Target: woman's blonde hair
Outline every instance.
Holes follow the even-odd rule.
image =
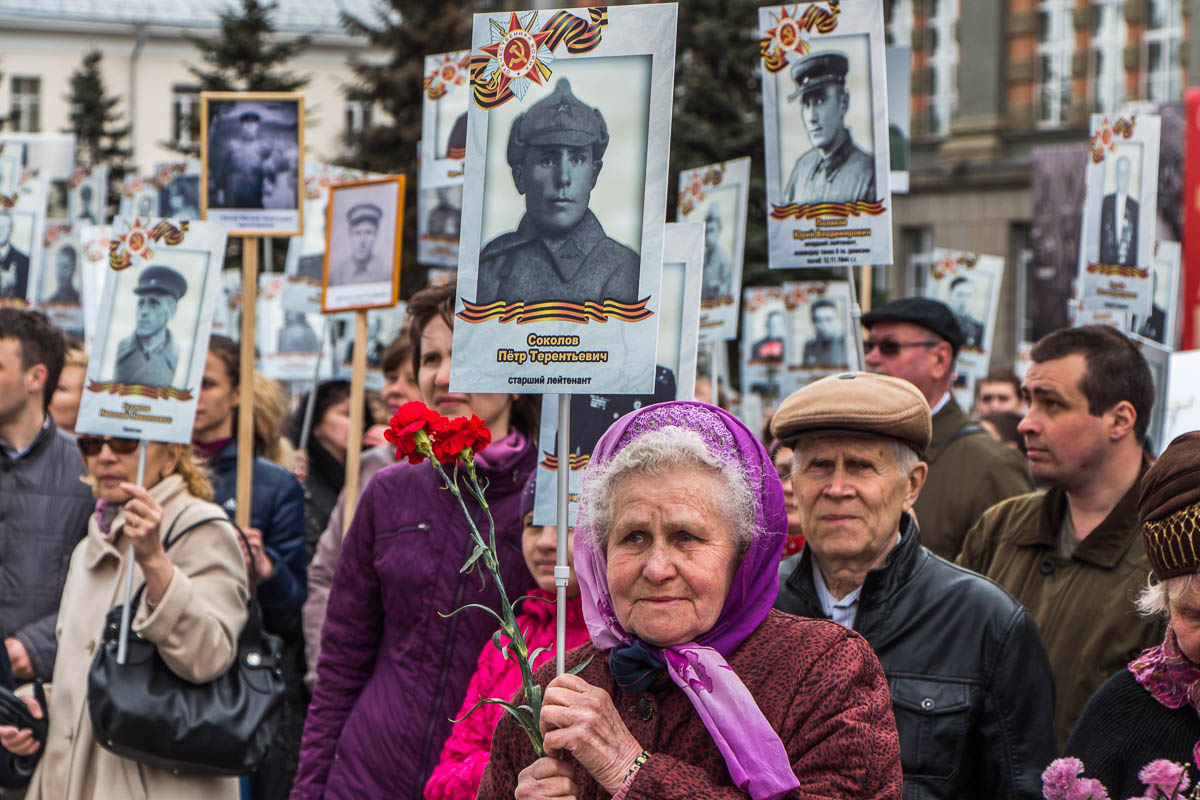
[[[86,368],[88,364],[88,358],[85,352],[81,349],[75,347],[71,347],[66,350],[64,358],[64,367],[69,366],[76,366]]]
[[[175,445],[171,443],[151,442],[150,445],[160,445],[164,447],[180,446],[180,455],[173,474],[178,474],[182,478],[189,493],[197,498],[208,501],[213,500],[213,490],[208,471],[196,457],[191,445]],[[92,488],[94,496],[97,492],[97,485],[95,480],[88,472],[80,479]],[[84,463],[86,468],[86,457]]]
[[[284,467],[290,462],[292,454],[289,449],[283,446],[284,439],[283,432],[285,422],[289,420],[287,398],[277,382],[254,370],[251,377],[252,382],[255,449],[266,459]]]

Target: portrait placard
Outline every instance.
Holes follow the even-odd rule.
[[[1200,430],[1200,349],[1172,353],[1169,357],[1164,426],[1161,442],[1164,448],[1180,435],[1193,431]]]
[[[326,246],[326,222],[330,185],[354,181],[376,176],[364,172],[317,162],[310,159],[305,162],[304,214],[306,222],[303,235],[289,238],[284,270],[286,278],[283,294],[284,309],[306,313],[321,313],[322,283]]]
[[[111,240],[111,226],[82,225],[79,230],[81,261],[80,265],[81,287],[80,291],[83,325],[84,350],[91,357],[97,332],[100,301],[104,277],[108,268],[108,259]]]
[[[1151,451],[1156,457],[1170,441],[1163,438],[1169,404],[1169,390],[1168,381],[1171,352],[1167,347],[1134,334],[1129,337],[1136,343],[1146,361],[1150,371],[1154,387],[1154,403],[1146,435]]]
[[[789,321],[792,291],[788,284],[769,287],[749,287],[744,290],[742,306],[741,375],[743,394],[759,395],[766,404],[773,404],[797,388],[795,381],[799,378],[786,367],[797,360],[793,353],[797,345],[794,339],[794,327]]]
[[[102,225],[106,220],[109,189],[107,166],[77,167],[69,178],[67,198],[67,218],[81,225]]]
[[[154,182],[158,192],[157,215],[165,218],[180,220],[201,220],[200,206],[201,162],[195,158],[184,161],[174,162],[162,162],[154,164]]]
[[[467,161],[451,378],[452,391],[648,394],[653,390],[661,278],[677,7],[667,4],[475,15],[473,28]]]
[[[770,268],[888,265],[892,263],[892,204],[890,184],[888,89],[884,51],[883,4],[875,0],[828,0],[806,4],[788,4],[759,9],[768,218],[768,255]]]
[[[666,224],[663,257],[662,302],[658,316],[658,338],[655,389],[653,395],[572,395],[571,400],[571,420],[569,466],[569,524],[574,526],[583,474],[598,440],[613,422],[621,416],[646,405],[673,400],[693,399],[697,374],[700,298],[704,268],[704,223]],[[537,473],[534,516],[534,525],[550,525],[556,522],[558,473],[558,406],[554,394],[543,397],[539,440],[541,449]]]
[[[850,321],[850,295],[848,283],[842,281],[826,282],[791,282],[784,285],[790,326],[790,340],[796,344],[788,352],[787,369],[789,374],[788,385],[797,388],[819,378],[851,369],[851,360],[856,358],[856,345],[853,339]]]
[[[0,197],[0,305],[24,307],[36,300],[42,262],[43,239],[49,182],[32,171],[22,172],[14,192]]]
[[[81,242],[80,231],[70,221],[52,220],[45,224],[43,235],[43,265],[36,298],[36,306],[45,313],[51,322],[63,330],[71,338],[82,339],[84,335],[82,292],[84,287],[81,266]]]
[[[889,132],[890,176],[891,193],[896,194],[907,194],[909,189],[909,177],[912,65],[912,51],[911,47],[889,46],[884,49],[887,71]]]
[[[470,77],[470,50],[426,56],[423,98],[418,201],[418,263],[429,266],[457,267],[463,195],[464,161],[466,156],[468,107],[471,94]]]
[[[159,199],[159,189],[154,176],[147,176],[127,175],[123,181],[117,216],[132,219],[149,220],[158,215]]]
[[[201,218],[225,224],[231,236],[298,236],[303,234],[303,208],[300,185],[304,148],[304,97],[299,93],[239,92],[202,92],[200,105],[202,171],[200,203]]]
[[[705,264],[701,298],[700,339],[702,343],[736,339],[745,239],[750,169],[750,159],[747,157],[680,172],[677,218],[680,222],[704,222],[707,226],[705,236]]]
[[[1086,308],[1120,310],[1147,317],[1152,312],[1154,242],[1161,119],[1156,115],[1133,115],[1117,117],[1092,115],[1078,271],[1079,300]]]
[[[952,392],[962,408],[972,408],[975,383],[985,377],[988,372],[1004,263],[1001,257],[934,248],[925,280],[924,296],[944,302],[954,314],[964,335],[964,341],[955,361],[956,372],[952,385]]]
[[[276,380],[311,381],[321,361],[325,378],[330,376],[329,337],[325,332],[326,321],[319,310],[302,311],[288,308],[284,302],[286,291],[286,277],[280,274],[264,273],[259,276],[256,318],[256,346],[262,371],[267,376]]]
[[[399,287],[405,176],[397,175],[330,185],[326,225],[326,242],[323,284],[322,309],[325,313],[394,306],[398,297]]]
[[[1181,291],[1180,272],[1182,250],[1179,242],[1157,241],[1155,245],[1154,268],[1152,276],[1151,312],[1147,315],[1132,315],[1130,322],[1130,330],[1145,338],[1163,345],[1173,350],[1177,347],[1177,314]]]
[[[211,222],[179,222],[157,218],[146,221],[118,218],[113,225],[113,236],[101,296],[95,345],[88,367],[76,428],[77,432],[183,443],[190,442],[206,357],[212,317],[220,297],[219,278],[223,264],[227,235],[224,226]]]

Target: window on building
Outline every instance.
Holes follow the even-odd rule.
[[[1183,0],[1150,0],[1147,24],[1143,38],[1145,69],[1143,73],[1144,85],[1142,89],[1142,95],[1155,102],[1177,101],[1182,94],[1183,84],[1181,53],[1183,35]]]
[[[1038,41],[1036,46],[1037,118],[1039,124],[1046,126],[1059,126],[1065,123],[1071,98],[1071,67],[1075,36],[1072,15],[1076,0],[1041,0],[1038,5]]]
[[[886,40],[888,45],[904,47],[912,47],[912,37],[914,25],[914,17],[913,0],[893,0],[889,19],[887,23]]]
[[[172,140],[176,146],[185,147],[195,144],[199,128],[200,102],[200,89],[194,86],[174,85],[172,89]]]
[[[372,126],[372,104],[367,100],[347,99],[345,109],[345,134],[350,135],[358,133]]]
[[[13,130],[17,132],[40,132],[40,78],[32,77],[13,76],[11,80],[11,99],[10,120]]]
[[[944,135],[948,133],[953,115],[957,107],[957,69],[959,53],[956,31],[959,14],[959,0],[934,0],[929,24],[932,34],[932,44],[929,61],[932,75],[932,85],[929,99],[930,121],[929,132],[935,135]]]
[[[1128,32],[1124,14],[1125,0],[1095,0],[1095,12],[1099,18],[1093,41],[1093,111],[1101,113],[1113,113],[1125,98],[1125,86],[1124,49],[1128,41]]]

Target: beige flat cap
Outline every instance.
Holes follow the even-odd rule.
[[[822,378],[795,392],[783,400],[771,423],[772,436],[787,444],[802,434],[819,432],[869,434],[901,440],[922,455],[930,444],[932,433],[930,408],[922,393],[912,384],[905,380],[873,373],[851,372]]]

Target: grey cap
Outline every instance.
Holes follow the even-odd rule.
[[[587,105],[576,98],[566,78],[560,78],[552,92],[514,120],[510,129],[507,151],[507,160],[510,166],[516,166],[523,161],[525,149],[530,146],[548,145],[571,146],[593,146],[593,160],[601,160],[609,142],[609,134],[600,110]]]

